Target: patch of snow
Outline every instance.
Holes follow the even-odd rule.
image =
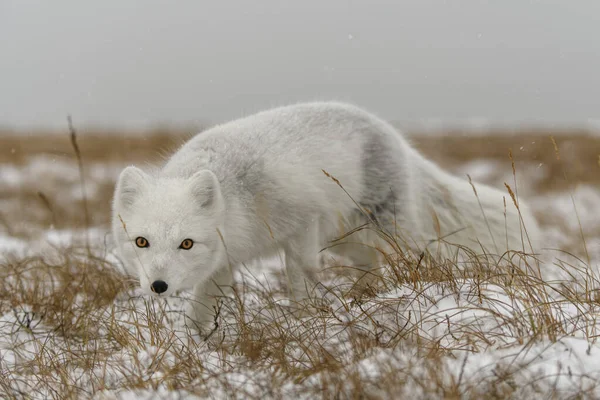
[[[0,165],[0,187],[7,187],[12,189],[16,188],[20,185],[22,177],[22,173],[19,169],[12,165]]]
[[[1,235],[0,233],[0,255],[13,254],[24,254],[25,250],[28,248],[28,244],[25,240],[9,236]]]
[[[164,385],[160,385],[157,390],[114,390],[98,391],[92,399],[97,400],[152,400],[156,399],[167,400],[175,400],[188,399],[192,400],[197,399],[203,399],[201,397],[194,395],[184,390],[170,390]]]

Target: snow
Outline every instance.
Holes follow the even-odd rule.
[[[0,234],[0,255],[5,254],[13,253],[19,254],[23,254],[23,253],[27,247],[27,242],[21,239],[15,238],[16,237],[7,236]]]
[[[600,240],[589,240],[588,246],[591,262],[589,266],[563,255],[562,259],[572,264],[567,278],[563,269],[547,264],[542,266],[548,283],[546,312],[562,333],[554,338],[539,332],[529,321],[533,300],[525,297],[523,289],[479,282],[473,278],[457,278],[453,287],[441,282],[423,282],[416,288],[409,284],[400,285],[365,301],[362,305],[349,307],[335,296],[324,295],[334,312],[326,324],[312,323],[310,319],[292,319],[286,313],[286,298],[277,292],[281,287],[278,276],[281,262],[279,256],[252,264],[253,277],[241,271],[236,274],[236,282],[255,288],[269,287],[276,291],[272,304],[266,305],[260,290],[250,290],[243,294],[246,316],[252,316],[254,325],[276,320],[291,336],[281,349],[298,368],[312,362],[302,342],[308,338],[341,360],[340,376],[355,371],[364,381],[364,391],[374,396],[383,393],[376,383],[391,374],[404,381],[400,395],[412,398],[435,398],[422,383],[431,380],[432,365],[412,342],[416,337],[448,350],[436,366],[445,384],[483,394],[494,390],[517,397],[546,398],[551,393],[560,397],[584,392],[600,397],[600,345],[596,342],[600,305],[593,302],[573,303],[561,288],[566,281],[574,283],[573,290],[583,289],[589,276],[599,277]],[[80,345],[83,352],[89,345],[104,349],[114,345],[111,338],[119,333],[131,340],[114,349],[103,364],[95,364],[88,370],[77,365],[69,367],[71,383],[90,388],[85,396],[97,399],[142,399],[221,398],[233,392],[241,397],[265,397],[312,398],[324,380],[323,372],[315,371],[302,380],[295,381],[263,365],[256,365],[236,352],[222,353],[190,332],[185,325],[182,312],[187,294],[161,301],[144,297],[138,288],[119,293],[113,302],[91,312],[90,321],[114,320],[114,326],[97,323],[96,338]],[[22,367],[41,356],[60,364],[67,339],[54,333],[51,325],[35,312],[35,306],[24,303],[15,306],[0,303],[0,369],[12,376],[12,387],[42,398],[52,393],[34,391],[37,375],[24,373]],[[532,197],[532,207],[555,217],[554,223],[543,230],[548,248],[577,243],[580,226],[587,237],[598,238],[600,189],[581,185],[571,193]],[[94,227],[86,231],[47,229],[41,237],[25,239],[0,232],[0,276],[6,285],[15,284],[16,278],[2,270],[4,258],[40,256],[48,261],[63,261],[61,251],[80,243],[86,235],[98,248],[104,248],[107,227]],[[0,166],[0,188],[31,184],[34,176],[43,175],[38,183],[43,189],[44,177],[59,176],[72,189],[64,200],[77,199],[78,175],[72,164],[41,156],[22,169]],[[167,370],[181,363],[182,348],[199,360],[196,392],[173,388],[164,382]],[[398,345],[377,347],[368,355],[358,359],[350,342],[351,334],[363,330],[369,338],[378,330],[382,344],[397,341]],[[496,165],[485,160],[476,160],[460,168],[475,180],[486,180],[498,170]],[[108,182],[116,178],[121,168],[97,165],[87,168],[95,182]],[[225,312],[222,318],[225,345],[241,334],[232,327],[236,324],[233,314]],[[119,389],[133,377],[152,383],[153,389]],[[91,391],[90,383],[102,377],[104,387]],[[391,334],[404,326],[407,337],[399,340]],[[75,306],[84,306],[87,298],[82,294],[74,297]],[[103,252],[95,255],[114,263],[116,259],[109,253]],[[341,391],[351,397],[353,388],[349,381]],[[161,319],[150,320],[149,308]],[[269,391],[274,379],[278,385],[276,392]],[[578,212],[579,221],[574,217],[573,198]],[[365,317],[363,310],[372,310],[370,317]],[[499,381],[503,373],[511,377]]]
[[[95,400],[152,400],[158,398],[162,400],[201,399],[201,397],[191,394],[183,390],[174,390],[176,391],[169,390],[166,386],[162,385],[156,390],[143,390],[135,391],[131,390],[117,391],[102,391],[97,393],[93,398]]]

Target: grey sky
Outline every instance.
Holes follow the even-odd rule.
[[[600,119],[600,0],[531,1],[527,0],[459,1],[398,0],[394,1],[322,0],[149,1],[115,0],[90,1],[72,0],[0,0],[0,125],[20,127],[37,126],[64,127],[67,113],[80,125],[143,125],[157,123],[217,122],[274,105],[300,100],[329,99],[352,101],[390,119],[407,121],[437,119],[452,121],[480,117],[503,123],[584,123]]]

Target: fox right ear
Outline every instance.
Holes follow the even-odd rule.
[[[130,207],[143,189],[147,182],[147,175],[140,169],[132,166],[128,166],[122,171],[117,182],[115,193],[115,202],[119,204],[122,207],[126,208]]]

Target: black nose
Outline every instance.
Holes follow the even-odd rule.
[[[155,280],[151,285],[151,287],[152,291],[158,294],[163,293],[167,291],[168,285],[167,283],[161,280]]]

